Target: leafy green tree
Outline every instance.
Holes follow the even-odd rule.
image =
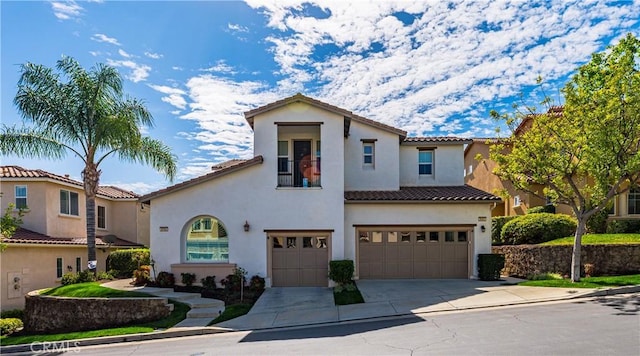
[[[23,223],[22,218],[24,216],[24,212],[22,208],[15,212],[15,204],[9,203],[6,209],[4,214],[0,218],[0,252],[3,252],[8,246],[4,243],[4,239],[11,238],[22,223]]]
[[[607,207],[614,197],[636,186],[640,177],[640,46],[640,40],[629,34],[617,44],[600,53],[593,54],[590,62],[578,68],[577,72],[562,90],[565,100],[564,108],[552,107],[545,113],[535,114],[535,109],[527,108],[522,110],[515,106],[515,112],[501,115],[492,110],[492,116],[504,120],[512,131],[511,136],[492,148],[490,157],[498,163],[496,175],[512,182],[516,188],[533,194],[549,196],[557,203],[569,205],[578,221],[574,241],[571,268],[571,281],[579,281],[581,242],[589,218]],[[546,187],[541,194],[539,186]],[[550,100],[542,102],[548,104]]]
[[[70,152],[84,161],[82,176],[86,200],[86,212],[88,261],[96,261],[95,240],[95,198],[98,190],[101,171],[98,166],[109,156],[116,155],[120,160],[148,164],[173,181],[176,171],[176,159],[168,147],[160,141],[142,136],[140,127],[153,127],[152,116],[141,101],[124,95],[121,76],[115,68],[100,63],[86,71],[74,58],[64,57],[57,62],[56,69],[32,63],[23,64],[14,102],[26,123],[31,122],[32,126],[14,127],[3,126],[0,135],[0,153],[5,154],[14,154],[21,157],[60,159]]]

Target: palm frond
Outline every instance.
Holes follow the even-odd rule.
[[[3,126],[0,136],[0,151],[3,155],[12,154],[22,157],[58,159],[63,158],[66,154],[67,147],[53,138],[46,132],[23,128],[18,128]]]

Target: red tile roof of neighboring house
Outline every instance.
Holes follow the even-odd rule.
[[[81,189],[83,189],[83,183],[69,178],[68,176],[62,176],[58,175],[38,169],[33,170],[24,168],[19,166],[0,166],[0,179],[5,178],[23,179],[26,181],[40,179],[49,179],[77,186]],[[139,197],[138,194],[113,186],[100,186],[98,190],[98,195],[113,199],[135,199]]]
[[[227,165],[223,168],[217,169],[210,173],[168,187],[154,192],[149,193],[139,198],[140,202],[147,203],[151,200],[178,190],[184,189],[198,184],[207,181],[244,169],[263,162],[263,156],[257,156],[251,159],[239,162],[235,164]],[[218,165],[222,167],[225,163]]]
[[[3,239],[3,243],[28,244],[59,245],[87,245],[87,237],[53,237],[22,228],[18,228],[12,237]],[[107,236],[96,236],[96,246],[132,247],[143,247],[143,245],[119,238],[113,238],[113,243],[109,244],[103,240]]]
[[[406,137],[407,133],[406,131],[357,115],[350,111],[312,98],[299,93],[295,95],[262,106],[245,112],[244,114],[247,121],[253,129],[253,121],[255,116],[275,109],[296,102],[303,102],[316,107],[327,110],[351,119],[351,120],[382,129],[386,131],[391,132],[403,137]]]
[[[344,194],[346,202],[412,202],[487,202],[498,201],[502,200],[498,197],[468,185],[458,186],[400,187],[400,190],[388,191],[346,191]]]
[[[450,137],[444,136],[446,137],[408,137],[404,139],[404,143],[451,143],[462,144],[471,143],[472,139],[455,137]]]
[[[241,159],[232,159],[212,166],[212,171],[214,171],[230,167],[244,162],[247,160]]]

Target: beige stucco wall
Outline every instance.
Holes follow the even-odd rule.
[[[24,295],[33,290],[58,286],[61,280],[56,277],[56,264],[57,258],[63,258],[63,273],[68,272],[67,266],[71,266],[73,271],[76,272],[76,258],[81,258],[81,269],[87,269],[87,246],[26,245],[16,244],[9,244],[7,249],[0,254],[0,310],[18,309],[24,307]],[[98,263],[98,271],[104,271],[108,252],[98,248],[96,251]],[[17,282],[13,281],[17,277]]]

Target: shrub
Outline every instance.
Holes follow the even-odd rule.
[[[502,230],[501,238],[505,244],[536,244],[564,237],[570,236],[574,234],[577,226],[576,220],[565,214],[535,213],[537,214],[531,214],[519,216],[505,224]]]
[[[478,254],[478,268],[479,278],[484,281],[492,281],[500,279],[500,271],[504,268],[505,262],[505,256],[501,254]]]
[[[78,283],[78,276],[77,274],[72,272],[68,272],[63,275],[61,279],[61,285],[69,285]]]
[[[498,216],[492,218],[491,234],[492,240],[492,245],[501,245],[505,243],[501,238],[501,234],[503,227],[507,222],[512,220],[518,216]]]
[[[250,278],[249,286],[249,290],[253,292],[257,292],[260,293],[264,291],[265,287],[265,279],[257,275],[255,275]]]
[[[608,233],[614,234],[625,233],[640,233],[640,220],[613,220],[608,223],[606,231]]]
[[[87,269],[77,273],[77,282],[75,283],[79,283],[92,282],[96,280],[96,276],[95,275],[91,270]]]
[[[354,271],[354,264],[352,260],[334,260],[330,262],[329,278],[335,282],[340,285],[346,285],[351,283]]]
[[[184,284],[186,286],[191,286],[195,282],[196,276],[194,273],[190,273],[186,272],[185,273],[181,273],[181,278],[182,284]]]
[[[22,320],[24,319],[24,310],[20,309],[10,309],[12,310],[8,310],[0,312],[0,318],[4,319],[9,318],[16,318]]]
[[[133,274],[134,280],[134,285],[139,286],[144,285],[150,282],[151,278],[150,275],[151,267],[148,265],[144,265],[136,269]]]
[[[556,209],[554,205],[542,205],[544,206],[540,206],[532,207],[527,210],[527,214],[544,213],[549,213],[554,214],[556,213]]]
[[[242,286],[246,283],[246,277],[247,271],[240,267],[236,267],[233,274],[228,275],[225,279],[221,280],[221,283],[224,287],[225,291],[230,292],[234,292],[240,291]]]
[[[606,209],[604,209],[594,214],[587,220],[586,227],[588,233],[601,234],[605,233],[607,230],[607,221],[609,213]]]
[[[156,283],[158,287],[165,288],[173,288],[175,284],[175,278],[173,274],[165,271],[161,271],[158,275],[156,279]]]
[[[0,320],[0,335],[4,336],[9,335],[13,333],[19,329],[23,327],[23,321],[17,318],[3,318],[1,319]]]
[[[216,289],[216,285],[215,276],[208,276],[206,277],[201,279],[202,286],[205,288],[203,289],[212,290]]]
[[[108,272],[102,271],[98,272],[97,271],[96,278],[98,280],[112,280],[114,279],[113,275]]]
[[[146,265],[150,265],[150,254],[148,249],[128,249],[124,250],[119,250],[112,252],[109,256],[109,269],[114,271],[114,276],[120,278],[127,278],[132,277],[133,273],[139,266]]]

